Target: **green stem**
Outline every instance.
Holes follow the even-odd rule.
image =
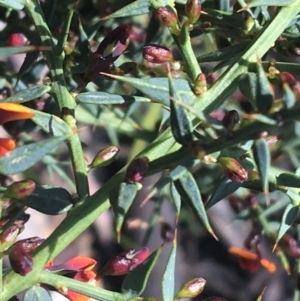
[[[82,294],[87,295],[87,294],[91,297],[97,300],[106,301],[126,301],[126,298],[121,294],[116,292],[112,292],[101,288],[95,287],[86,283],[75,280],[59,275],[44,271],[39,273],[39,278],[38,282],[41,283],[46,284],[58,289],[62,287],[66,287],[69,290],[75,291]]]
[[[53,51],[46,51],[45,54],[51,72],[52,82],[52,93],[58,104],[61,112],[66,108],[72,115],[73,119],[68,115],[62,119],[70,126],[74,134],[68,139],[67,144],[71,154],[76,184],[77,192],[79,199],[83,200],[89,193],[86,165],[84,160],[84,156],[79,136],[77,132],[74,116],[74,110],[76,106],[76,102],[75,101],[67,89],[63,71],[63,65],[64,55],[63,51],[59,56],[55,54],[56,45],[54,44],[52,35],[46,23],[40,4],[38,0],[27,0],[26,4],[26,8],[32,19],[40,36],[43,45],[53,48]]]

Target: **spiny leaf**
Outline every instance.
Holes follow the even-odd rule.
[[[295,2],[295,0],[255,0],[247,4],[247,7],[267,6],[285,6],[291,4]]]
[[[46,93],[52,90],[50,86],[42,85],[36,85],[24,90],[20,91],[15,94],[14,95],[3,100],[0,101],[3,102],[7,102],[22,103],[30,101],[38,98],[42,96]]]
[[[24,0],[0,0],[0,5],[9,8],[16,10],[22,10],[24,8],[25,4],[26,1]]]
[[[288,204],[285,209],[283,214],[278,232],[276,242],[274,248],[274,250],[279,241],[283,236],[289,229],[292,225],[298,216],[299,208],[299,206],[295,206],[292,204]]]
[[[104,92],[83,92],[85,93],[81,93],[76,96],[75,100],[80,103],[93,104],[99,104],[97,105],[106,104],[119,104],[128,103],[128,104],[136,102],[142,102],[147,103],[151,102],[151,99],[143,97],[137,96],[130,96],[126,95],[112,94]]]
[[[136,183],[127,183],[123,182],[125,183],[121,183],[117,203],[115,210],[116,229],[118,240],[119,241],[120,241],[120,237],[121,229],[123,225],[125,217],[133,202],[137,193],[137,187]]]
[[[292,187],[300,188],[300,177],[293,174],[286,173],[282,173],[278,176],[277,177],[277,185],[283,186]]]
[[[177,103],[177,101],[182,102],[175,86],[172,78],[169,73],[169,78],[170,100],[170,108],[171,110],[170,115],[171,129],[174,137],[177,142],[183,145],[185,145],[193,141],[193,136],[192,131],[193,133],[192,125],[190,121],[184,108]]]
[[[120,81],[128,84],[132,86],[140,91],[151,99],[165,106],[169,107],[170,103],[169,98],[168,78],[162,77],[164,78],[148,78],[144,79],[113,75],[114,74],[101,73],[104,75]],[[196,97],[188,82],[182,79],[173,79],[174,84],[176,88],[177,93],[180,97],[183,102],[190,105],[193,104]]]
[[[167,261],[165,270],[163,275],[162,284],[162,301],[173,301],[174,297],[175,287],[175,277],[176,251],[177,248],[176,237],[173,241],[172,248]]]
[[[51,295],[50,295],[49,291],[39,285],[35,285],[26,291],[23,297],[23,301],[52,301]]]
[[[101,18],[100,20],[103,21],[103,20],[127,17],[139,15],[143,14],[147,14],[149,12],[149,8],[151,4],[151,0],[138,0],[134,2],[123,7],[117,11],[107,16]]]
[[[10,56],[16,54],[24,53],[32,51],[39,51],[46,50],[50,50],[50,48],[49,47],[41,46],[25,46],[13,47],[8,46],[10,47],[0,47],[0,57],[5,57]]]
[[[260,112],[265,113],[267,113],[271,107],[273,103],[273,95],[269,80],[268,79],[263,68],[260,60],[258,60],[257,63],[257,71],[256,92],[256,106]]]
[[[195,211],[197,215],[201,220],[209,233],[211,234],[217,239],[210,225],[206,211],[202,199],[198,186],[192,174],[188,171],[186,171],[184,175],[178,180],[175,183],[177,189],[181,196],[183,200],[187,202],[191,208]]]
[[[221,181],[208,201],[205,206],[208,210],[210,208],[218,202],[220,201],[229,195],[233,193],[239,188],[241,187],[241,184],[233,182],[229,178],[225,177],[221,180]]]
[[[6,155],[0,158],[0,173],[6,175],[18,173],[24,171],[33,165],[40,160],[43,156],[52,151],[59,144],[66,139],[65,135],[64,137],[57,137],[19,147],[10,152]]]
[[[44,185],[42,186],[36,186],[34,191],[30,196],[20,199],[13,199],[17,202],[23,205],[34,209],[42,213],[50,215],[57,215],[65,213],[70,210],[73,206],[70,193],[66,190],[62,188]]]
[[[240,92],[244,95],[251,104],[254,109],[256,109],[256,92],[257,74],[255,73],[249,72],[251,73],[247,73],[241,76],[239,82],[239,88]]]
[[[265,139],[259,139],[254,142],[253,150],[254,152],[254,156],[259,173],[262,180],[262,188],[268,203],[269,186],[268,175],[270,168],[271,160],[268,145]]]

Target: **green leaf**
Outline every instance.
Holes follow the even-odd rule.
[[[205,207],[208,209],[229,195],[233,193],[239,188],[241,187],[241,184],[233,182],[228,178],[226,177],[224,177],[221,181],[208,201]]]
[[[269,185],[268,174],[270,169],[271,161],[268,145],[265,139],[259,139],[254,142],[253,149],[254,156],[257,167],[262,181],[262,188],[265,195],[268,195],[269,191]]]
[[[16,47],[12,46],[7,46],[9,47],[0,47],[0,57],[5,57],[17,54],[24,53],[32,51],[49,50],[49,47],[37,46],[20,46]],[[0,1],[0,6],[1,4],[1,0]]]
[[[57,215],[65,213],[70,210],[73,206],[70,193],[66,190],[62,188],[44,185],[42,186],[36,186],[35,190],[30,196],[20,199],[13,198],[15,201],[23,205],[34,209],[42,213],[50,215]],[[9,197],[9,195],[6,196]]]
[[[154,267],[161,252],[163,245],[156,250],[151,254],[145,262],[138,266],[131,272],[127,275],[123,282],[122,287],[122,294],[125,298],[126,300],[130,300],[135,297],[140,296],[143,292],[148,282],[149,277],[151,272]]]
[[[40,160],[43,156],[52,151],[58,145],[67,138],[65,137],[61,137],[53,138],[38,142],[22,146],[15,149],[4,156],[0,157],[0,174],[8,175],[18,173],[24,171],[33,165]]]
[[[0,0],[0,4],[1,6],[5,6],[5,7],[17,10],[22,10],[24,8],[25,4],[25,0]]]
[[[284,83],[283,86],[283,96],[282,100],[287,108],[291,108],[295,105],[296,101],[296,96],[292,89],[290,87],[287,83]]]
[[[169,107],[170,104],[169,99],[169,89],[168,78],[162,77],[164,78],[148,78],[144,79],[136,78],[132,78],[123,76],[119,76],[111,74],[104,74],[112,78],[128,84],[134,87],[146,95],[152,100],[157,102],[165,106]],[[183,102],[190,105],[192,104],[196,98],[194,93],[189,84],[188,81],[181,79],[173,79],[174,85],[176,88],[177,93]]]
[[[197,215],[203,223],[209,233],[213,235],[215,238],[215,235],[210,225],[207,215],[198,186],[192,174],[188,171],[186,171],[184,175],[178,180],[175,183],[177,189],[183,200],[185,200],[189,205],[195,211]]]
[[[24,90],[18,92],[14,95],[3,100],[0,101],[2,102],[7,102],[22,103],[26,102],[39,98],[51,90],[51,87],[50,86],[42,85],[35,85],[25,90]]]
[[[278,176],[277,177],[277,185],[291,187],[300,188],[300,177],[293,174],[286,173],[282,173]]]
[[[198,57],[197,58],[197,59],[199,63],[208,62],[212,62],[228,60],[232,59],[243,53],[245,49],[249,46],[250,42],[246,41],[248,42],[243,42],[239,44],[233,45],[223,48],[204,54]]]
[[[52,298],[48,290],[47,290],[39,285],[35,285],[30,288],[30,289],[26,291],[23,297],[23,301],[52,301]]]
[[[69,125],[57,116],[46,113],[39,111],[33,110],[35,114],[35,115],[32,119],[32,121],[38,125],[41,129],[45,131],[45,132],[57,137],[69,134],[71,134],[71,129]]]
[[[174,204],[176,209],[177,218],[177,220],[180,212],[181,204],[181,200],[179,192],[178,192],[174,183],[175,182],[171,182],[170,187],[170,193]]]
[[[298,216],[299,208],[299,206],[295,206],[292,204],[288,204],[285,209],[283,214],[278,232],[278,233],[275,245],[276,246],[278,242],[289,229],[295,221]]]
[[[101,20],[103,20],[119,18],[134,16],[143,14],[147,14],[149,12],[149,8],[151,3],[151,0],[138,0],[134,2],[123,7],[119,10],[107,16],[101,18]]]
[[[173,81],[173,80],[170,74],[169,78],[170,100],[170,110],[171,108],[170,115],[171,129],[174,137],[177,142],[183,145],[187,145],[189,143],[193,141],[193,136],[192,131],[193,133],[192,125],[183,106],[180,105],[181,100]]]
[[[240,91],[246,98],[251,104],[254,109],[256,109],[256,92],[257,88],[256,87],[257,79],[257,75],[258,74],[250,72],[252,73],[247,73],[241,76],[239,82],[239,89]]]
[[[163,275],[162,284],[162,301],[173,301],[174,297],[175,287],[175,277],[176,253],[177,245],[176,240],[174,240],[172,246],[172,248],[167,261],[165,270]]]
[[[268,79],[262,65],[260,59],[257,63],[257,71],[256,92],[256,106],[260,112],[265,113],[267,113],[272,106],[273,102],[273,93]]]
[[[247,7],[267,6],[285,6],[291,4],[295,2],[295,0],[255,0],[247,4]]]
[[[81,93],[76,96],[75,100],[80,103],[91,104],[98,104],[96,105],[105,104],[119,104],[128,103],[128,104],[136,102],[144,102],[148,103],[151,102],[151,99],[143,97],[137,96],[130,96],[126,95],[112,94],[104,92],[83,92],[85,93]]]
[[[133,202],[138,191],[136,183],[127,183],[123,182],[120,186],[118,199],[117,202],[117,206],[111,206],[114,208],[115,214],[116,231],[117,233],[118,241],[120,241],[120,237],[121,229],[123,225],[125,217]]]

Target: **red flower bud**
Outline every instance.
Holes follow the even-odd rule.
[[[88,168],[91,169],[97,167],[107,166],[107,165],[111,164],[119,152],[119,147],[117,146],[109,146],[99,151],[93,160],[91,164],[88,165]]]
[[[199,0],[187,0],[185,7],[185,10],[190,23],[193,24],[195,24],[198,20],[201,14],[201,1]]]
[[[131,28],[129,25],[121,25],[115,29],[108,35],[104,39],[100,44],[96,52],[92,56],[90,60],[87,68],[85,72],[84,78],[85,82],[88,82],[94,80],[100,76],[99,72],[108,72],[111,68],[114,62],[126,49],[129,43],[130,34]]]
[[[20,228],[16,225],[13,225],[1,233],[0,240],[1,241],[0,250],[2,252],[9,248],[15,241],[17,237],[20,232]]]
[[[36,185],[35,182],[34,182],[30,180],[24,180],[16,182],[15,182],[8,186],[6,191],[5,192],[4,196],[7,197],[13,198],[20,199],[24,198],[32,194],[35,189]]]
[[[134,183],[142,181],[145,176],[148,169],[148,158],[144,157],[140,158],[138,158],[133,160],[129,165],[127,168],[126,175],[126,180],[131,183]]]
[[[7,44],[8,46],[19,47],[24,45],[26,40],[24,35],[21,33],[14,33],[9,36],[7,40]]]
[[[140,249],[132,249],[128,251],[123,252],[119,254],[114,258],[105,264],[105,265],[100,272],[101,277],[102,276],[109,275],[113,275],[114,276],[127,274],[147,259],[149,255],[149,249],[145,247],[144,247]]]
[[[202,278],[195,278],[185,283],[177,293],[175,297],[175,299],[189,298],[193,298],[199,295],[203,290],[206,283],[206,280]]]
[[[248,175],[247,172],[238,161],[233,158],[223,157],[217,159],[218,163],[221,164],[221,165],[226,176],[234,182],[238,183],[242,183],[248,179]]]
[[[160,64],[174,61],[173,55],[171,51],[168,48],[154,44],[149,44],[143,47],[143,55],[144,59],[151,63]]]
[[[177,14],[174,11],[174,10],[168,7],[159,7],[156,11],[156,17],[159,22],[163,25],[167,26],[173,34],[179,34],[179,30],[177,22],[178,22]]]

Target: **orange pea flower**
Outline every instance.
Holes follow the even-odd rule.
[[[35,114],[28,108],[20,104],[14,103],[0,103],[0,126],[7,122],[15,120],[25,119],[29,119],[35,116]],[[13,139],[5,138],[0,138],[0,157],[4,155],[7,152],[15,148],[17,146],[16,145]]]
[[[92,271],[97,263],[94,259],[88,257],[82,256],[77,256],[63,263],[64,264],[54,265],[52,261],[46,265],[47,270],[51,271],[56,272],[67,277],[72,278],[76,280],[90,284],[95,286],[97,283],[96,277],[97,277],[96,273]],[[66,292],[62,292],[66,298],[67,298],[71,301],[86,301],[91,298],[82,294],[69,290]]]
[[[240,266],[244,269],[254,272],[258,270],[260,266],[262,266],[267,269],[270,273],[274,273],[276,271],[276,267],[275,264],[266,259],[260,257],[260,255],[256,253],[244,249],[233,247],[232,247],[228,249],[229,253],[238,257]]]

